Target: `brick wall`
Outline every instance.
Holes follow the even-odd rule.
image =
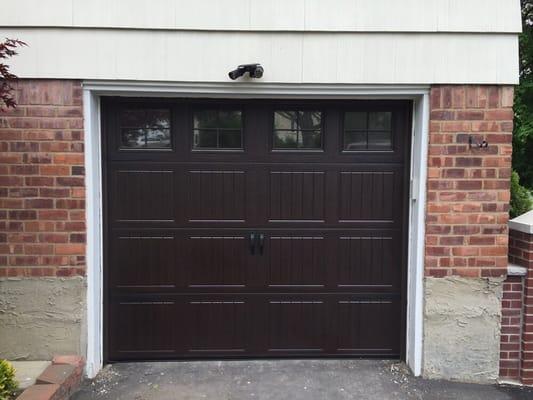
[[[524,278],[523,313],[521,352],[521,380],[523,384],[533,385],[533,234],[524,233],[512,230],[510,235],[512,244],[510,251],[510,259],[515,263],[526,268],[527,272]]]
[[[500,378],[516,380],[528,385],[533,385],[533,234],[511,229],[509,233],[509,261],[516,266],[523,267],[524,276],[509,276],[504,284],[504,290],[502,304],[501,353],[500,360]]]
[[[500,378],[519,381],[520,377],[521,349],[522,316],[523,276],[509,276],[504,283],[503,287],[502,308],[501,333],[500,358]]]
[[[529,234],[515,230],[509,230],[509,262],[516,265],[521,266],[525,268],[533,267],[533,265],[530,265],[531,261],[533,260],[531,252],[533,252],[533,248],[529,245],[533,240]]]
[[[14,110],[0,111],[0,277],[13,276],[62,276],[83,275],[85,271],[85,206],[82,97],[81,83],[76,81],[38,80],[21,80],[16,85],[16,99],[19,106]]]
[[[507,229],[512,146],[513,88],[497,86],[455,86],[434,86],[431,91],[430,137],[428,167],[428,182],[426,254],[426,275],[437,277],[452,275],[472,277],[502,276],[506,275],[508,234]],[[489,143],[488,148],[469,148],[468,141],[471,134],[477,142],[484,139]]]

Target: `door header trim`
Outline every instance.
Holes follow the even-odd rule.
[[[101,96],[130,96],[153,97],[205,97],[232,98],[301,98],[324,99],[328,98],[335,99],[351,98],[380,99],[408,99],[412,100],[422,95],[428,94],[430,87],[426,85],[363,85],[341,84],[273,84],[244,82],[219,83],[160,82],[108,81],[95,80],[83,81],[83,88]]]

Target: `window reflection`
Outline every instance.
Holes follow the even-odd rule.
[[[392,149],[392,112],[346,112],[344,118],[344,151],[360,151],[365,150],[384,151]]]
[[[319,111],[275,111],[274,116],[273,149],[322,149],[322,113]]]
[[[126,109],[121,112],[119,119],[121,134],[121,139],[120,148],[127,149],[171,148],[170,121],[170,110],[166,109]]]
[[[193,131],[193,149],[242,149],[242,113],[238,110],[201,110],[194,112]]]

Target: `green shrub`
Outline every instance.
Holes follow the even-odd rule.
[[[18,388],[18,383],[15,378],[15,370],[12,365],[8,361],[4,360],[0,360],[0,400],[7,400],[13,398],[14,395]]]
[[[511,178],[511,191],[510,214],[511,218],[513,218],[523,214],[527,212],[533,208],[533,203],[532,199],[531,194],[526,188],[520,185],[519,176],[517,172],[513,170]]]

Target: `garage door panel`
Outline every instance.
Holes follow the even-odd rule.
[[[391,288],[399,289],[398,284],[402,266],[397,244],[397,235],[393,232],[384,232],[384,235],[365,236],[365,232],[359,232],[359,234],[343,235],[337,237],[338,258],[336,263],[338,274],[335,281],[339,288],[357,290],[363,287],[371,288],[375,290]]]
[[[289,289],[308,288],[312,287],[316,289],[323,288],[327,285],[327,268],[326,259],[327,245],[325,236],[314,236],[302,234],[293,235],[286,233],[280,236],[278,235],[266,235],[267,244],[265,251],[268,262],[267,285],[271,288],[280,288]]]
[[[249,264],[253,261],[249,259],[248,238],[241,233],[229,234],[220,232],[214,235],[182,235],[182,246],[183,250],[177,266],[182,272],[181,276],[185,277],[185,286],[192,288],[204,288],[214,290],[224,288],[245,288],[249,282]]]
[[[337,302],[337,323],[334,331],[337,337],[336,350],[338,353],[380,355],[386,356],[391,355],[399,355],[400,349],[400,339],[397,333],[400,329],[401,311],[399,299],[362,298],[364,299],[344,299]]]
[[[176,301],[118,301],[112,305],[110,315],[110,329],[113,331],[110,356],[115,359],[143,359],[176,357],[176,342],[181,339],[177,337],[175,325],[171,322],[175,319],[177,310]]]
[[[268,220],[271,222],[288,222],[297,221],[324,222],[325,216],[325,204],[326,192],[325,171],[298,171],[278,170],[269,172],[269,197],[270,203]]]
[[[170,223],[175,221],[174,204],[174,171],[170,170],[159,170],[125,169],[123,170],[117,170],[112,173],[112,182],[109,188],[112,208],[111,213],[115,222],[135,222]]]
[[[243,298],[232,300],[202,298],[189,301],[188,305],[187,331],[187,352],[199,355],[209,353],[213,354],[220,353],[238,354],[246,352],[250,346],[249,321],[250,314],[249,303]]]
[[[340,171],[339,176],[339,221],[343,223],[371,222],[394,223],[398,223],[401,217],[400,210],[395,204],[401,197],[401,175],[400,171],[389,170],[387,171]]]
[[[127,289],[132,290],[154,291],[174,289],[176,285],[176,245],[175,236],[171,234],[132,234],[122,233],[114,237],[114,245],[112,250],[113,268],[111,272],[111,286],[123,290]]]
[[[242,170],[190,170],[187,174],[188,183],[187,187],[188,197],[187,201],[188,209],[188,218],[189,222],[210,222],[214,223],[223,222],[246,222],[247,218],[246,214],[247,180],[247,172]]]
[[[327,305],[325,300],[304,298],[306,299],[291,298],[286,300],[280,299],[269,300],[267,309],[268,343],[267,351],[270,353],[281,353],[285,352],[294,354],[301,353],[323,353],[326,349],[325,345],[327,336]]]

